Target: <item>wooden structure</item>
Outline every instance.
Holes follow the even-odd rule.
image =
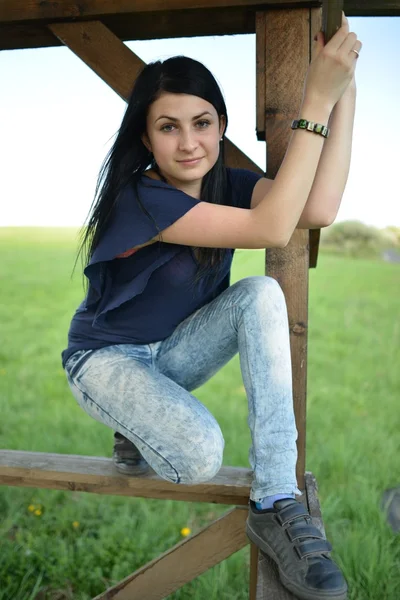
[[[290,121],[298,116],[306,72],[312,56],[312,39],[323,26],[328,40],[340,25],[342,9],[349,16],[400,16],[400,0],[114,0],[87,0],[83,3],[76,0],[2,0],[0,6],[0,49],[18,49],[66,45],[125,100],[143,63],[123,42],[129,40],[214,35],[256,33],[257,79],[256,131],[259,140],[268,140],[267,177],[274,179],[283,159],[291,135]],[[0,484],[74,490],[106,494],[229,504],[236,506],[206,528],[185,540],[97,597],[103,599],[128,600],[155,600],[161,599],[249,543],[244,531],[251,480],[251,470],[225,466],[211,482],[194,486],[178,486],[163,480],[153,473],[139,478],[128,478],[115,473],[111,459],[2,450],[0,454]],[[304,500],[318,525],[323,528],[313,475],[305,472],[305,446],[308,285],[308,269],[317,265],[319,231],[296,230],[286,249],[267,249],[266,254],[266,272],[277,279],[284,291],[288,307],[293,371],[293,385],[296,420],[299,433],[297,474],[299,487],[304,491]],[[280,585],[274,564],[251,544],[249,599],[289,600],[295,598]],[[230,166],[262,171],[228,139],[226,145],[226,162]]]

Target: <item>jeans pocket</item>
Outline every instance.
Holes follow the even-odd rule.
[[[78,372],[83,366],[94,351],[93,348],[89,350],[80,350],[71,355],[67,361],[65,365],[65,370],[68,376],[72,379],[76,376]]]

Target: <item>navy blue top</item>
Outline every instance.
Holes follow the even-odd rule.
[[[116,258],[116,256],[148,241],[159,234],[155,224],[139,207],[133,187],[129,185],[119,195],[114,213],[108,227],[96,248],[84,272],[89,281],[88,293],[73,316],[68,335],[68,347],[62,353],[63,366],[73,353],[82,349],[95,349],[116,344],[147,344],[167,338],[184,319],[215,298],[230,285],[230,272],[234,249],[227,249],[216,282],[212,277],[200,280],[195,288],[191,287],[198,265],[191,246],[156,242],[139,250],[126,258]],[[139,199],[156,222],[160,231],[171,225],[201,201],[162,181],[143,176],[138,183]],[[254,186],[262,176],[250,170],[227,168],[229,193],[224,204],[249,210]]]

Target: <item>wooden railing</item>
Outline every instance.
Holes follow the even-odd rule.
[[[276,567],[273,562],[253,545],[249,541],[245,533],[245,527],[252,476],[251,470],[238,467],[222,467],[217,475],[209,482],[196,485],[173,484],[161,478],[152,471],[142,477],[130,477],[118,474],[111,459],[107,458],[9,450],[0,450],[0,485],[42,488],[122,496],[214,503],[234,506],[221,516],[199,531],[188,537],[97,596],[95,600],[161,600],[250,543],[250,550],[249,600],[294,600],[293,596],[280,584]],[[316,483],[311,473],[306,473],[306,490],[303,499],[317,525],[323,530],[320,510],[316,492]]]

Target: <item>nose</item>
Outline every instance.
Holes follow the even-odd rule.
[[[183,151],[187,153],[193,153],[197,147],[198,143],[196,139],[196,133],[190,130],[186,130],[182,129],[180,133],[179,140],[179,150]]]

